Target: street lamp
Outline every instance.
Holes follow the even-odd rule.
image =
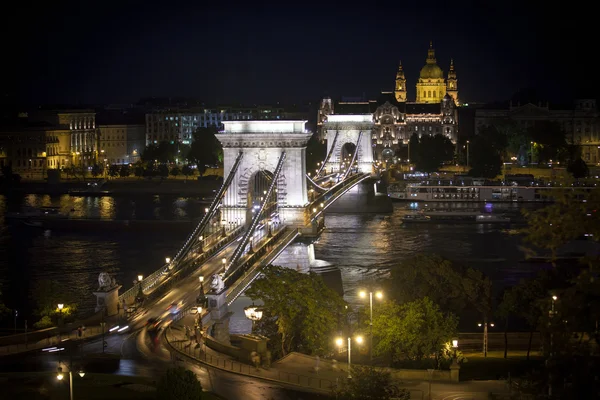
[[[453,364],[457,364],[457,356],[458,342],[458,338],[454,338],[452,339],[453,357]]]
[[[69,386],[70,400],[74,400],[73,387],[73,377],[72,370],[73,369],[69,368]],[[57,380],[61,381],[64,379],[64,375],[61,367],[59,366],[57,369],[57,374],[56,376]],[[81,378],[85,377],[85,372],[81,369],[78,373]]]
[[[222,234],[224,238],[226,235],[226,227],[225,229],[227,222],[224,218],[221,222],[222,228]]]
[[[226,266],[227,262],[226,258],[222,258],[223,272],[226,272]]]
[[[262,318],[263,314],[263,310],[252,303],[253,304],[249,306],[244,308],[244,312],[246,317],[252,321],[252,327],[251,334],[254,332],[255,322],[260,320]]]
[[[204,239],[202,235],[200,235],[199,238],[199,243],[200,247],[199,249],[199,253],[202,253],[203,251],[203,239]]]
[[[202,317],[203,307],[201,306],[197,306],[197,325],[200,330],[202,330]]]
[[[59,328],[61,324],[62,326],[62,311],[64,307],[64,304],[62,303],[57,304],[59,311]],[[59,339],[60,337],[60,329],[59,331]]]
[[[483,326],[483,351],[484,357],[487,357],[488,347],[488,323],[487,321],[482,324],[483,323],[478,323],[478,326],[481,327]],[[494,327],[494,323],[490,323],[489,325],[490,327]]]
[[[200,305],[205,305],[206,301],[206,298],[205,293],[203,287],[204,276],[199,276],[200,287],[200,291],[199,295],[197,299],[197,304]]]
[[[248,254],[252,254],[254,253],[253,246],[253,237],[250,237],[249,242],[249,247]]]
[[[370,358],[372,361],[372,353],[373,341],[372,343],[373,335],[372,331],[373,321],[373,292],[369,291],[370,318],[369,329],[370,327],[369,340],[370,338],[369,352]],[[374,293],[376,297],[381,300],[383,298],[383,294],[380,290]],[[367,292],[363,290],[359,292],[359,296],[362,298],[366,298]]]
[[[351,347],[352,339],[349,335],[347,338],[348,347],[347,351],[348,355],[348,379],[352,379],[351,372]],[[342,337],[338,337],[335,342],[338,347],[340,347],[340,351],[344,343],[344,339]],[[356,336],[354,339],[359,345],[363,343],[363,337],[361,336]]]
[[[272,237],[271,227],[272,223],[272,221],[268,221],[268,237]]]
[[[466,141],[467,157],[467,169],[469,166],[469,142],[470,144],[469,140]]]

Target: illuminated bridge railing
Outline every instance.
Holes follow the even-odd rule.
[[[204,216],[201,221],[188,238],[182,247],[177,253],[171,262],[176,266],[176,265],[180,258],[184,256],[190,249],[195,244],[199,241],[199,237],[204,231],[219,207],[221,202],[235,175],[243,157],[243,152],[240,151],[227,177],[220,188],[212,202],[207,213]]]
[[[232,256],[227,267],[227,275],[233,273],[238,267],[236,264],[238,260],[242,255],[259,222],[263,217],[266,205],[268,203],[276,185],[286,157],[286,152],[283,151],[276,167],[273,173],[273,178],[269,187],[264,196],[264,199],[261,203],[260,209],[256,212],[251,222],[249,227]]]
[[[224,282],[227,289],[226,298],[229,305],[238,298],[256,278],[261,268],[269,264],[279,256],[284,249],[300,235],[300,229],[285,227],[275,234],[262,246],[253,253],[248,255],[234,272],[225,278]]]
[[[311,222],[317,218],[333,203],[340,197],[359,183],[371,177],[369,173],[357,173],[335,185],[331,190],[320,195],[307,207],[307,211],[309,214],[309,218]]]

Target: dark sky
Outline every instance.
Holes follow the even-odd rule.
[[[382,90],[392,90],[398,61],[402,60],[408,82],[410,100],[414,100],[414,89],[420,68],[424,65],[429,41],[433,41],[439,66],[447,73],[450,58],[454,59],[459,81],[459,95],[465,102],[503,100],[524,87],[537,87],[545,98],[568,101],[575,96],[597,96],[588,86],[599,69],[596,63],[598,30],[591,18],[594,13],[575,2],[559,2],[562,8],[551,8],[554,2],[424,1],[379,3],[375,1],[345,2],[259,3],[215,2],[210,6],[201,1],[191,2],[165,1],[159,2],[119,1],[39,2],[18,6],[8,18],[7,30],[2,38],[11,57],[3,76],[5,97],[17,101],[52,103],[131,103],[148,96],[190,96],[212,103],[285,103],[315,100],[325,95],[375,97]]]

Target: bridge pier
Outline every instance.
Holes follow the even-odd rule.
[[[287,247],[271,264],[297,270],[299,272],[308,273],[315,260],[314,245],[300,242],[295,242]]]
[[[386,213],[393,212],[393,203],[386,193],[381,193],[376,178],[369,178],[355,186],[327,208],[326,213]]]

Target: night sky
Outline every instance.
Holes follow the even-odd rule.
[[[437,1],[379,3],[374,1],[353,2],[254,3],[214,2],[222,5],[210,6],[200,2],[122,2],[43,2],[34,6],[18,6],[8,18],[5,51],[12,55],[0,89],[9,101],[37,103],[133,103],[144,97],[194,97],[210,103],[248,104],[299,103],[317,100],[325,95],[375,98],[381,90],[392,91],[398,62],[402,60],[408,82],[409,100],[414,100],[415,83],[420,69],[425,63],[429,41],[433,41],[438,63],[445,73],[453,57],[459,80],[459,96],[463,101],[484,102],[507,99],[520,89],[536,87],[540,97],[556,101],[569,101],[574,97],[598,97],[593,87],[585,87],[598,72],[596,59],[598,30],[591,18],[595,13],[583,8],[549,9],[551,2],[540,2],[537,8],[530,2],[480,2]]]

